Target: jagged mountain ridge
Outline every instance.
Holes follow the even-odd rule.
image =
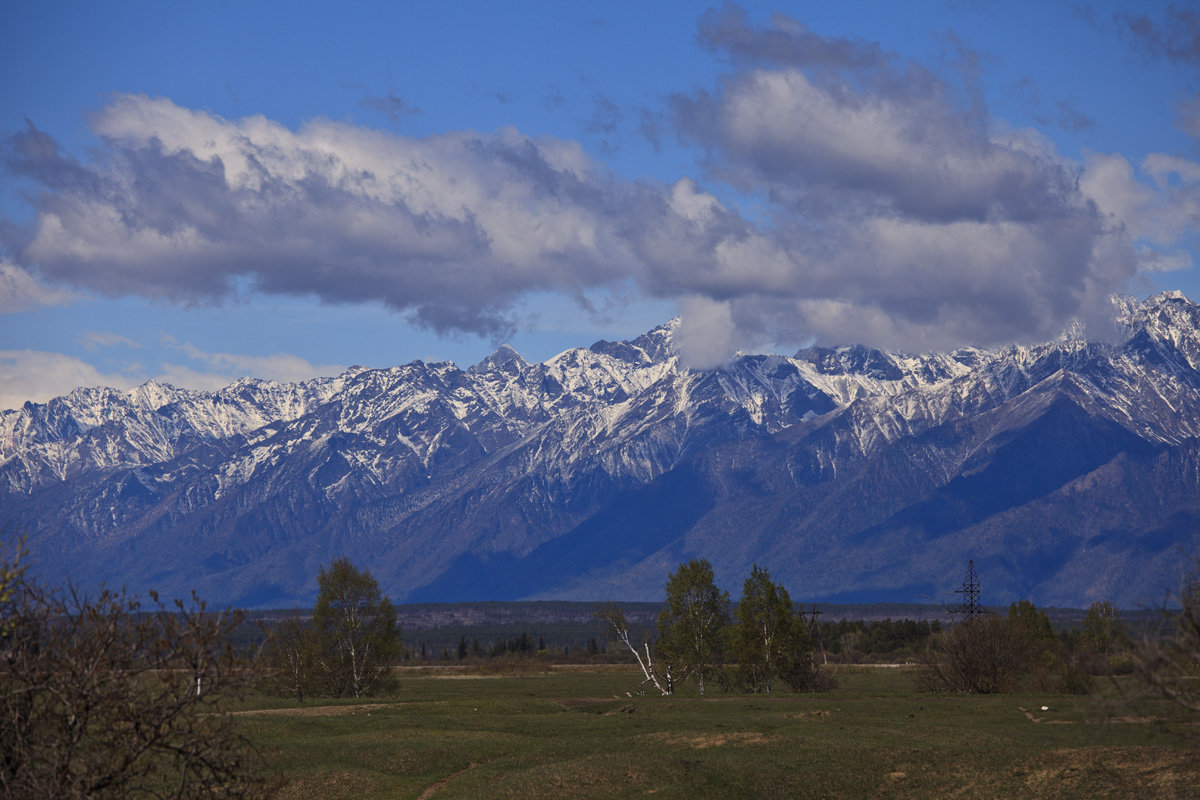
[[[972,556],[1000,595],[1076,605],[1103,597],[1131,604],[1157,600],[1178,569],[1178,549],[1200,545],[1200,484],[1193,469],[1200,430],[1200,309],[1181,295],[1169,293],[1123,305],[1126,340],[1110,345],[1069,338],[1039,346],[908,356],[864,347],[806,348],[792,356],[746,355],[717,370],[683,369],[672,346],[673,322],[629,342],[598,342],[531,365],[507,345],[466,370],[447,362],[364,370],[293,385],[244,379],[217,392],[193,392],[151,383],[130,392],[91,388],[0,414],[0,513],[26,534],[43,571],[88,585],[104,581],[259,606],[304,603],[314,595],[317,567],[344,553],[369,566],[395,599],[657,598],[666,572],[683,557],[707,556],[733,589],[754,561],[767,566],[801,598],[851,600],[943,600],[949,578]]]

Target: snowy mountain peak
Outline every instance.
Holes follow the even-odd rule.
[[[313,586],[301,563],[349,554],[372,566],[400,598],[465,599],[463,591],[499,599],[507,592],[578,597],[662,589],[662,569],[679,552],[695,552],[732,574],[767,556],[812,596],[868,587],[912,593],[936,570],[982,553],[993,580],[1016,586],[1031,573],[1020,563],[1004,578],[1018,550],[1052,565],[1034,589],[1091,602],[1092,576],[1111,571],[1104,592],[1134,592],[1147,570],[1177,566],[1176,550],[1200,523],[1200,309],[1177,292],[1124,302],[1132,336],[1122,345],[1066,339],[1037,345],[913,355],[857,345],[804,348],[794,356],[743,355],[715,370],[684,370],[674,352],[677,319],[626,342],[601,341],[531,365],[507,344],[465,371],[449,362],[418,362],[291,384],[245,378],[216,391],[190,391],[151,381],[131,391],[93,388],[0,414],[0,517],[11,519],[68,578],[136,584],[153,574],[173,591],[201,590],[229,601],[278,606],[305,601]],[[893,571],[852,571],[863,554],[898,565]]]
[[[1200,308],[1179,291],[1169,291],[1152,296],[1141,302],[1133,298],[1120,298],[1117,302],[1120,320],[1126,327],[1129,337],[1124,346],[1124,351],[1158,362],[1177,362],[1182,368],[1200,371]]]
[[[817,347],[804,348],[796,353],[795,358],[810,363],[820,374],[831,375],[862,375],[880,380],[899,380],[904,376],[893,357],[885,351],[860,345],[850,345],[831,348]]]
[[[1156,317],[1162,320],[1174,318],[1191,320],[1195,318],[1200,311],[1200,307],[1195,304],[1182,291],[1172,290],[1152,295],[1142,300],[1132,296],[1113,297],[1113,302],[1117,309],[1117,320],[1128,327],[1134,328]]]
[[[666,363],[677,354],[673,340],[681,322],[680,318],[675,317],[663,325],[658,326],[630,341],[616,341],[600,340],[591,345],[589,349],[593,352],[607,355],[636,366],[642,366],[659,363]]]
[[[150,379],[129,392],[130,399],[136,405],[152,409],[157,409],[171,402],[178,397],[181,391],[169,384]]]
[[[469,373],[483,373],[495,370],[503,370],[507,372],[517,371],[528,366],[528,362],[508,343],[503,343],[494,352],[468,369]]]

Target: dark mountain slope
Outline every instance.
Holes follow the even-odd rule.
[[[948,599],[969,557],[980,566],[989,603],[1029,596],[1036,602],[1078,606],[1100,597],[1131,605],[1155,599],[1176,580],[1182,552],[1196,552],[1200,517],[1197,444],[1200,439],[1200,308],[1178,294],[1166,294],[1123,306],[1128,336],[1116,345],[1067,339],[1036,346],[915,356],[856,346],[804,349],[794,356],[746,355],[717,370],[681,368],[673,347],[674,322],[628,342],[599,342],[533,365],[505,346],[465,371],[450,363],[415,363],[293,385],[245,380],[217,392],[192,392],[152,383],[130,392],[93,388],[0,414],[0,519],[27,536],[40,573],[89,587],[104,582],[180,595],[195,589],[213,601],[275,607],[312,601],[318,567],[343,554],[370,568],[395,600],[659,598],[666,573],[687,556],[707,557],[734,590],[754,562],[767,567],[802,599],[921,601]]]

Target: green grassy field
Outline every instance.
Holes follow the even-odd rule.
[[[624,697],[637,681],[633,671],[574,671],[519,677],[405,677],[394,694],[364,702],[315,700],[302,706],[268,698],[250,698],[239,717],[269,765],[286,779],[283,798],[586,798],[654,796],[658,798],[1101,798],[1200,798],[1200,722],[1161,702],[1123,698],[1115,685],[1103,681],[1092,697],[1044,695],[1008,696],[931,695],[918,693],[903,669],[841,672],[838,688],[826,694],[761,696],[711,694],[701,699],[690,689],[678,697]]]

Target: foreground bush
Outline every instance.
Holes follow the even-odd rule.
[[[1092,690],[1092,678],[1080,665],[1074,655],[1064,648],[1054,633],[1046,616],[1026,600],[1011,605],[1008,617],[986,614],[963,619],[948,630],[931,639],[920,658],[921,668],[916,677],[918,687],[927,691],[947,691],[986,694],[1034,690],[1087,695]]]
[[[250,679],[247,661],[229,645],[229,635],[241,619],[240,613],[210,614],[199,600],[165,606],[152,594],[148,606],[122,592],[105,591],[92,599],[73,591],[58,594],[19,579],[7,587],[0,616],[0,796],[15,798],[147,798],[260,797],[270,794],[268,783],[255,775],[255,755],[223,710],[223,703]]]
[[[1200,573],[1193,572],[1184,579],[1178,598],[1180,608],[1166,611],[1164,616],[1167,628],[1162,635],[1142,641],[1133,654],[1133,668],[1139,678],[1164,697],[1196,714],[1200,714]]]

